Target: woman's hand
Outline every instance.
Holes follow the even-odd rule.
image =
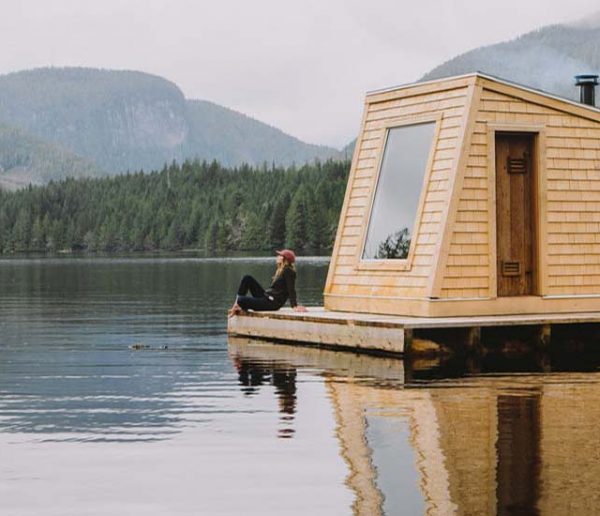
[[[297,312],[306,312],[308,311],[306,307],[301,305],[295,305],[297,306],[293,307],[293,310]]]

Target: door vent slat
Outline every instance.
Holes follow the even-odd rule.
[[[523,174],[527,173],[527,158],[515,158],[507,157],[507,170],[509,174]]]
[[[521,276],[521,261],[502,261],[502,276]]]

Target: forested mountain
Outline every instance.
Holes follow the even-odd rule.
[[[186,112],[186,100],[177,86],[161,78],[137,72],[111,71],[77,68],[47,68],[26,71],[0,76],[0,121],[28,132],[45,141],[56,143],[74,153],[93,161],[98,167],[108,172],[157,168],[174,158],[181,159],[180,147],[187,135]]]
[[[0,189],[14,189],[24,187],[30,184],[43,184],[54,178],[77,177],[91,177],[100,175],[99,169],[92,163],[69,152],[60,146],[45,142],[21,130],[0,124]]]
[[[95,179],[70,179],[38,187],[31,187],[14,192],[0,192],[0,253],[72,250],[107,251],[200,249],[210,253],[240,250],[269,250],[289,246],[300,252],[327,252],[332,247],[350,165],[348,161],[336,161],[286,168],[249,167],[225,168],[214,162],[185,161],[181,166],[173,164],[160,172],[138,173]]]
[[[435,68],[421,78],[427,80],[479,71],[533,87],[568,98],[578,99],[578,92],[574,84],[573,75],[593,72],[600,73],[600,16],[597,15],[579,23],[548,26],[525,34],[513,40],[475,49],[458,56]]]
[[[335,149],[307,144],[272,127],[236,112],[205,101],[187,100],[176,85],[162,78],[140,72],[103,70],[80,68],[43,68],[0,76],[0,123],[19,130],[42,142],[59,145],[58,153],[66,151],[82,158],[81,163],[92,163],[95,168],[110,174],[131,171],[156,169],[172,161],[196,158],[210,160],[217,159],[225,165],[273,163],[284,165],[301,164],[317,158],[323,159],[339,155]],[[12,170],[13,178],[22,173],[35,183],[53,177],[58,179],[65,176],[60,172],[70,166],[57,167],[54,177],[49,167],[42,170],[32,167]],[[83,167],[75,175],[86,174],[89,168]]]
[[[252,164],[273,163],[287,165],[294,163],[301,164],[316,158],[322,160],[332,157],[338,157],[340,153],[328,147],[308,144],[286,134],[280,130],[237,112],[208,101],[187,100],[187,109],[189,132],[182,154],[209,160],[215,159],[226,166],[235,166],[243,163]]]

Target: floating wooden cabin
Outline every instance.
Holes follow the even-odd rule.
[[[404,351],[404,341],[414,328],[458,327],[473,328],[500,325],[544,325],[600,322],[600,110],[591,105],[580,103],[479,73],[397,87],[368,93],[324,292],[324,308],[307,317],[296,314],[260,315],[230,324],[231,333],[287,339],[364,348]],[[582,100],[592,103],[597,76],[583,76]]]
[[[362,125],[357,142],[324,295],[326,310],[433,317],[470,315],[535,314],[600,310],[600,109],[478,73],[379,91],[367,94]]]

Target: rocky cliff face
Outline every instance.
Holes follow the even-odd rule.
[[[180,148],[187,135],[186,100],[177,86],[161,78],[142,73],[83,69],[41,69],[0,76],[0,121],[28,132],[43,140],[59,144],[67,150],[91,160],[100,168],[110,172],[143,168],[155,168],[172,159],[181,158]]]
[[[113,115],[113,142],[125,142],[128,146],[146,148],[158,147],[168,149],[176,149],[184,142],[187,136],[188,130],[182,105],[168,100],[163,100],[147,102],[143,100],[138,100],[123,106],[108,115]]]
[[[188,127],[185,114],[185,101],[181,102],[180,99],[153,99],[133,98],[121,100],[117,103],[107,105],[94,117],[98,132],[102,137],[87,148],[79,145],[75,151],[85,156],[89,156],[107,171],[135,170],[142,168],[147,170],[160,167],[166,162],[183,159],[181,147],[188,137]],[[101,146],[96,145],[99,141],[103,142]]]

